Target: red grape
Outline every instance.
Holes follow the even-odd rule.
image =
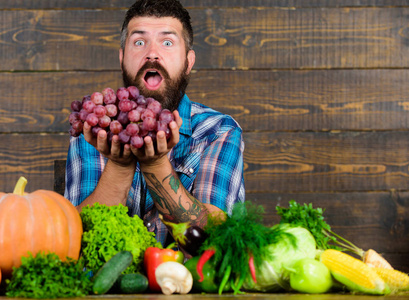
[[[103,117],[99,118],[99,122],[98,123],[100,127],[105,128],[109,126],[111,122],[111,118],[109,116],[105,115]]]
[[[133,101],[126,99],[122,100],[121,99],[118,105],[119,110],[123,112],[128,112],[132,110],[133,106]]]
[[[124,100],[129,99],[129,91],[124,87],[122,87],[118,89],[116,93],[118,99],[120,100]]]
[[[167,123],[166,123],[162,121],[158,121],[157,124],[157,132],[162,131],[164,131],[167,139],[170,137],[170,130]]]
[[[151,131],[156,130],[157,128],[157,122],[155,118],[147,117],[143,120],[143,126],[146,130]]]
[[[76,131],[76,132],[81,133],[83,129],[83,122],[79,120],[78,120],[74,122],[71,127]]]
[[[91,126],[95,126],[97,125],[99,120],[97,116],[93,113],[92,113],[88,114],[88,115],[86,119],[86,122]]]
[[[70,127],[70,128],[69,132],[70,136],[77,137],[81,134],[74,129],[75,128]]]
[[[87,117],[89,113],[84,109],[81,109],[80,113],[79,111],[79,119],[84,122],[85,122]]]
[[[136,101],[138,105],[146,105],[146,99],[143,95],[139,95],[137,98],[137,101]]]
[[[146,109],[141,115],[141,119],[143,120],[148,117],[156,119],[156,115],[152,110],[148,109]]]
[[[152,140],[152,141],[156,141],[156,131],[149,131],[147,135],[148,136],[150,136]]]
[[[128,118],[130,122],[139,122],[141,120],[141,116],[139,111],[136,109],[132,110],[128,113]]]
[[[71,110],[74,112],[79,112],[81,110],[82,106],[82,102],[77,100],[76,100],[72,102],[71,105]]]
[[[115,120],[113,121],[111,121],[110,126],[110,131],[114,134],[118,134],[123,130],[123,126],[122,125],[119,121]]]
[[[107,116],[111,117],[115,117],[117,115],[118,111],[118,109],[116,105],[114,104],[109,104],[105,106],[106,110],[106,112]]]
[[[103,129],[102,128],[97,126],[96,127],[92,127],[92,130],[91,131],[93,136],[96,137],[97,137],[99,131]]]
[[[91,100],[91,95],[85,95],[82,100],[82,105],[85,101],[86,102]]]
[[[79,112],[74,111],[70,113],[69,118],[69,123],[72,124],[76,121],[80,120],[79,113]]]
[[[144,105],[137,105],[139,106],[135,109],[140,113],[141,117],[144,112],[145,112],[146,108]]]
[[[155,114],[159,115],[162,110],[162,107],[160,103],[152,98],[147,98],[149,99],[153,99],[153,100],[148,103],[147,108],[148,109],[152,110]]]
[[[138,134],[139,132],[139,127],[137,123],[131,123],[127,125],[126,130],[128,134],[128,135],[133,136]]]
[[[129,99],[133,100],[137,99],[140,94],[139,89],[137,87],[133,86],[129,86],[128,88],[127,86],[127,89],[129,93]]]
[[[140,122],[139,127],[139,135],[142,137],[146,136],[148,134],[148,130],[145,129],[142,122],[141,124]]]
[[[118,115],[117,119],[122,125],[126,126],[130,122],[128,117],[128,113],[126,112],[124,112],[120,111]]]
[[[126,131],[127,130],[125,130],[121,131],[118,135],[118,139],[120,143],[124,144],[128,144],[130,140],[131,136],[128,135]]]
[[[90,95],[83,96],[82,101],[73,101],[71,104],[71,112],[69,116],[69,122],[71,126],[69,132],[71,136],[78,137],[83,131],[83,125],[86,120],[91,127],[92,133],[95,137],[100,130],[106,130],[108,143],[111,143],[113,135],[118,135],[119,142],[122,144],[129,144],[139,149],[144,146],[144,136],[149,136],[156,142],[156,135],[158,131],[163,131],[168,139],[171,134],[168,124],[175,119],[173,115],[168,109],[162,109],[161,103],[151,97],[146,98],[142,95],[136,86],[130,86],[126,88],[122,86],[115,91],[111,88],[107,87],[100,92],[95,92]]]
[[[160,114],[159,117],[159,121],[165,122],[167,124],[174,120],[174,117],[171,111],[167,109],[163,109]]]
[[[95,106],[94,102],[90,101],[87,101],[83,103],[83,109],[84,109],[89,113],[93,113],[93,111],[95,107]]]
[[[142,148],[144,144],[144,141],[142,137],[137,135],[133,136],[132,136],[130,140],[130,143],[133,147],[138,148]]]
[[[111,104],[115,104],[117,99],[115,91],[111,88],[107,87],[109,88],[105,88],[102,92],[104,100],[104,102],[106,105]]]
[[[106,115],[106,111],[107,113],[105,106],[101,105],[97,105],[94,109],[94,111],[93,111],[95,115],[99,118],[103,117],[102,116]]]
[[[103,103],[103,97],[102,93],[98,92],[95,92],[91,94],[91,101],[96,105],[102,105]]]

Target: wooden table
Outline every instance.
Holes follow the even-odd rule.
[[[280,293],[248,293],[239,295],[227,294],[217,295],[219,294],[193,294],[193,293],[185,295],[173,294],[174,295],[152,294],[119,295],[112,295],[90,296],[74,299],[81,300],[132,300],[137,299],[160,300],[174,300],[178,299],[187,300],[195,300],[218,299],[228,300],[232,299],[245,300],[259,300],[266,299],[289,300],[378,300],[376,299],[398,300],[409,299],[409,291],[408,293],[397,295],[376,296],[370,295],[337,294],[302,294]],[[16,298],[0,297],[0,300],[11,300]]]

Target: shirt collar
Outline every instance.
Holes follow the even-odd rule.
[[[192,135],[191,120],[191,102],[186,94],[185,94],[182,99],[179,105],[178,110],[179,114],[182,119],[183,123],[179,131],[182,134],[190,136]]]

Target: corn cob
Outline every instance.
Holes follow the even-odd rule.
[[[356,292],[360,292],[370,294],[386,294],[390,292],[388,285],[384,281],[376,272],[374,269],[368,266],[362,261],[338,250],[329,249],[322,252],[320,259],[329,269],[333,277],[351,291]]]
[[[363,258],[364,263],[371,267],[377,267],[387,269],[393,269],[393,268],[389,263],[389,262],[373,249],[368,249],[370,250],[365,251]]]
[[[409,290],[409,278],[408,274],[406,274],[397,270],[381,268],[374,268],[374,269],[379,276],[386,282],[393,292],[394,291],[398,291]]]

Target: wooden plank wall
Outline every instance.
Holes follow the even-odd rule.
[[[278,221],[275,211],[276,204],[286,206],[290,199],[324,208],[326,217],[333,230],[365,249],[374,248],[383,254],[397,268],[409,273],[409,12],[409,0],[344,0],[251,0],[183,0],[191,13],[195,30],[195,47],[197,59],[188,93],[191,99],[206,104],[235,117],[243,127],[246,144],[245,157],[245,179],[248,199],[266,207],[265,223],[269,225]],[[11,192],[18,177],[24,175],[29,179],[27,190],[53,189],[54,160],[65,159],[69,140],[67,120],[71,101],[108,86],[117,87],[122,85],[118,62],[119,29],[126,9],[134,1],[122,0],[110,1],[0,0],[0,191]]]

